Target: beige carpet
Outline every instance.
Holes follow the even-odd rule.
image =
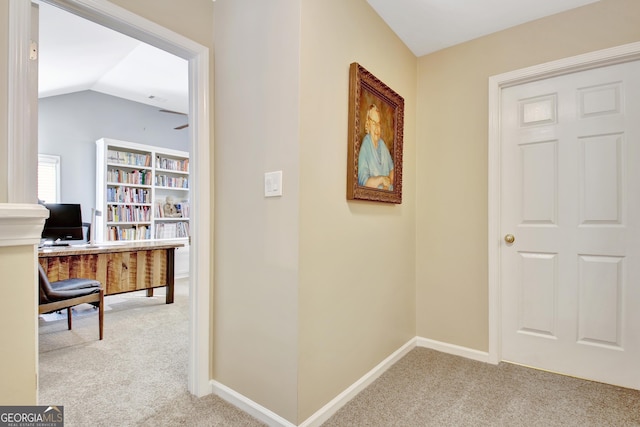
[[[109,426],[257,426],[264,425],[216,396],[208,396],[198,399],[187,392],[188,324],[188,282],[177,280],[174,304],[165,304],[164,289],[154,291],[156,296],[147,299],[145,291],[106,297],[104,340],[99,341],[97,312],[87,306],[80,307],[78,316],[74,316],[73,330],[68,332],[65,316],[53,321],[40,320],[39,337],[39,405],[64,405],[66,427]]]
[[[196,398],[187,393],[187,283],[178,282],[174,304],[165,305],[163,291],[148,299],[143,292],[107,297],[108,309],[105,313],[105,340],[98,341],[97,313],[85,312],[75,318],[73,331],[66,330],[66,320],[40,321],[40,388],[39,403],[43,405],[64,405],[66,426],[261,426],[260,422],[215,396]],[[494,366],[417,347],[408,354],[325,423],[323,427],[497,426],[640,426],[640,392],[552,374],[507,364]]]
[[[502,426],[506,427],[519,426],[640,426],[640,392],[553,374],[504,363],[495,366],[422,348],[415,348],[326,422],[322,427],[343,426],[420,426]]]

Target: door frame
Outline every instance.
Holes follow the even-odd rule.
[[[212,392],[210,377],[211,340],[210,336],[211,282],[210,262],[212,258],[211,235],[211,192],[210,123],[211,105],[209,99],[209,49],[189,39],[111,3],[98,0],[40,0],[174,54],[187,60],[189,64],[189,89],[190,97],[189,136],[192,161],[190,165],[193,177],[191,189],[194,198],[192,202],[190,258],[188,391],[197,396],[203,396]],[[37,153],[37,139],[30,128],[37,114],[37,105],[29,105],[28,96],[33,90],[28,80],[29,61],[31,2],[22,0],[9,0],[9,47],[8,70],[9,77],[8,116],[8,154],[9,173],[7,178],[9,203],[35,203],[34,170],[27,166],[33,152]],[[34,333],[37,348],[37,329]]]
[[[500,131],[501,117],[501,102],[502,90],[509,87],[562,75],[633,61],[640,59],[640,42],[632,43],[566,58],[489,77],[489,126],[488,149],[488,261],[489,329],[489,363],[498,364],[502,359],[501,325],[502,315],[501,252],[503,246],[500,223],[501,189],[501,135]]]

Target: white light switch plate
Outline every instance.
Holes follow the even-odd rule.
[[[265,197],[269,197],[282,196],[282,171],[276,171],[274,172],[269,172],[265,173],[264,183],[264,187]]]

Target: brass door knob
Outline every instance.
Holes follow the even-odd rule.
[[[508,235],[505,235],[504,239],[506,243],[510,244],[514,243],[515,239],[515,236],[511,234],[506,234]]]

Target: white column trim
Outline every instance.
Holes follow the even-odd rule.
[[[190,313],[189,332],[190,336],[189,367],[189,391],[197,396],[203,396],[212,393],[210,381],[210,371],[212,352],[210,332],[212,305],[211,292],[212,280],[211,276],[213,231],[212,227],[213,215],[211,196],[211,180],[212,160],[210,150],[210,137],[209,116],[210,112],[209,95],[209,49],[205,49],[196,56],[191,59],[189,64],[191,103],[190,110],[197,112],[189,124],[192,133],[191,160],[192,175],[196,179],[191,179],[192,192],[195,196],[191,203],[193,213],[191,219],[191,247],[190,270],[192,287],[189,295]]]
[[[9,7],[9,37],[8,102],[8,113],[7,136],[8,145],[7,162],[7,202],[12,203],[22,203],[35,202],[37,189],[30,188],[30,181],[29,174],[33,172],[31,167],[24,167],[29,164],[28,159],[32,147],[31,124],[33,112],[30,103],[30,79],[29,52],[31,36],[31,2],[22,0],[10,0]]]
[[[0,246],[10,246],[37,245],[40,241],[41,235],[45,220],[49,216],[49,212],[45,207],[35,204],[0,204]]]
[[[495,364],[502,360],[501,347],[501,296],[500,267],[502,240],[500,227],[501,179],[500,171],[501,145],[500,135],[501,111],[501,91],[505,88],[525,83],[586,70],[633,61],[640,60],[640,41],[615,47],[570,57],[501,74],[490,77],[488,86],[489,110],[488,165],[488,261],[489,313],[489,350],[488,361]]]

